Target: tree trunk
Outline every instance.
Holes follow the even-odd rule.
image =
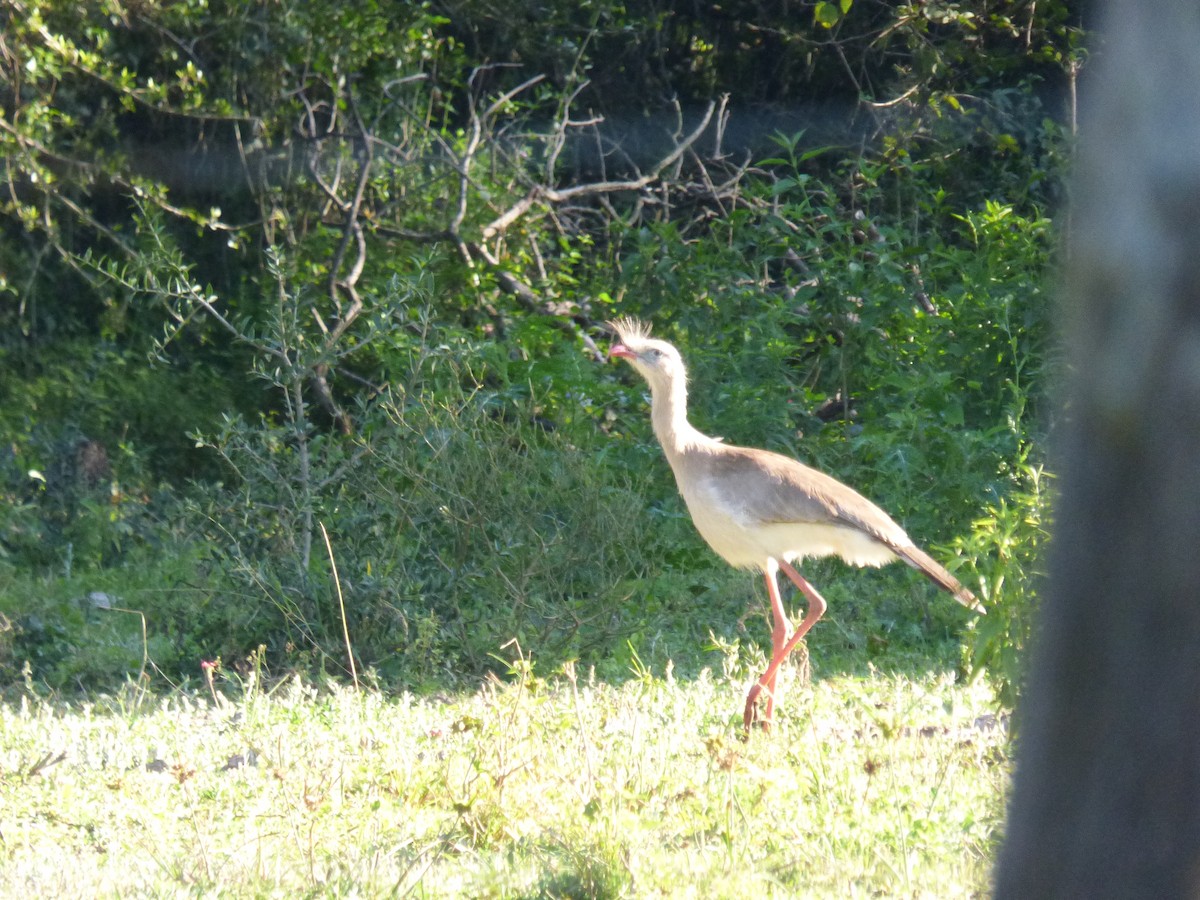
[[[1057,449],[1062,493],[1029,689],[1007,830],[997,869],[997,898],[1200,897],[1200,3],[1139,0],[1110,0],[1090,72],[1085,73],[1079,159],[1066,287],[1069,406]]]

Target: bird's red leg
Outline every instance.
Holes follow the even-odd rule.
[[[771,596],[776,625],[773,635],[773,654],[767,669],[748,694],[744,716],[744,728],[748,731],[756,719],[756,700],[765,687],[768,693],[767,708],[763,726],[769,727],[773,710],[774,693],[779,667],[796,645],[827,610],[826,600],[789,564],[781,560],[777,564],[808,600],[808,607],[804,620],[788,640],[779,645],[777,638],[781,631],[779,627],[781,615],[784,623],[782,631],[786,633],[786,618],[783,614],[783,607],[774,576],[774,571],[768,568],[768,590]]]
[[[791,625],[787,617],[777,583],[777,566],[773,559],[765,572],[765,579],[770,600],[773,621],[772,640],[772,661],[781,654],[786,643]],[[773,710],[777,692],[776,686],[778,669],[775,674],[763,687],[766,692],[766,706],[763,719],[763,729],[768,729],[773,718]]]

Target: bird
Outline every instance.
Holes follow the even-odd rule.
[[[609,347],[609,358],[626,360],[650,386],[651,423],[697,531],[715,552],[734,567],[761,571],[765,578],[773,621],[771,659],[765,671],[749,690],[742,719],[746,736],[755,725],[769,731],[778,697],[777,680],[781,664],[827,610],[826,600],[797,570],[803,559],[836,556],[850,564],[876,567],[901,559],[967,608],[983,615],[987,612],[976,596],[945,568],[921,549],[887,513],[849,486],[816,469],[776,452],[727,444],[696,429],[687,418],[687,371],[681,354],[671,343],[651,337],[649,325],[633,317],[622,317],[607,323],[617,338]],[[777,583],[781,571],[808,601],[805,617],[792,633]],[[765,708],[760,720],[757,703],[765,694]]]

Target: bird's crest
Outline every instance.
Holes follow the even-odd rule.
[[[607,322],[608,326],[616,332],[621,340],[626,343],[632,340],[643,340],[649,338],[651,330],[651,326],[634,317],[626,316]]]

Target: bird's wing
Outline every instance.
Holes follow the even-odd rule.
[[[857,529],[888,545],[904,546],[911,543],[902,528],[881,509],[848,486],[821,472],[782,455],[771,452],[723,445],[712,454],[707,470],[714,483],[722,485],[722,502],[731,512],[736,511],[747,525],[806,523],[835,525]]]

